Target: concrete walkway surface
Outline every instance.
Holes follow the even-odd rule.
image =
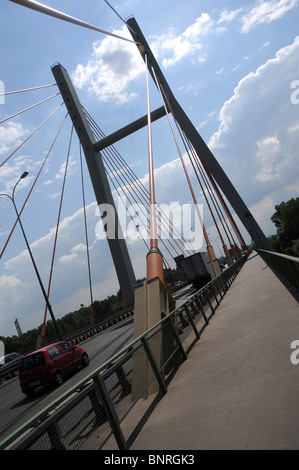
[[[168,392],[159,402],[132,444],[130,450],[198,450],[221,449],[299,449],[299,365],[291,363],[291,354],[296,355],[296,350],[291,348],[291,343],[295,340],[299,340],[299,305],[284,286],[260,257],[253,252],[243,267],[199,340],[191,350],[186,361],[180,367],[168,387]],[[134,418],[133,409],[122,426],[124,431],[132,425]],[[146,406],[147,399],[140,403],[139,407]]]

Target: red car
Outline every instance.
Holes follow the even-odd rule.
[[[82,348],[78,346],[74,346],[67,342],[63,341],[48,345],[31,353],[23,358],[20,365],[19,374],[20,385],[23,393],[30,397],[38,387],[49,384],[53,384],[58,386],[63,382],[64,376],[81,366],[86,367],[89,363],[89,358],[87,352]]]

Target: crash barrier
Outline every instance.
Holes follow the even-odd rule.
[[[283,276],[298,292],[299,290],[299,258],[294,257],[276,252],[272,252],[264,250],[256,249],[257,252],[267,264],[271,266],[274,270]]]
[[[134,309],[131,307],[126,309],[109,316],[105,320],[93,325],[88,326],[74,332],[68,335],[63,335],[63,340],[68,341],[75,345],[87,340],[93,336],[98,334],[122,321],[126,320],[134,314]],[[16,377],[18,374],[21,359],[19,362],[14,363],[10,366],[6,366],[4,370],[0,369],[0,382]],[[27,351],[26,355],[27,354],[33,351]]]
[[[5,380],[7,379],[7,380],[12,378],[16,376],[18,373],[18,371],[20,366],[21,358],[18,362],[8,366],[5,366],[5,368],[1,370],[0,368],[0,383]]]
[[[79,342],[85,341],[95,335],[101,332],[130,317],[134,314],[134,309],[135,308],[131,307],[127,309],[112,315],[107,318],[103,321],[97,324],[90,326],[86,327],[67,336],[64,336],[63,339],[70,342],[75,345],[81,343]]]
[[[147,331],[54,401],[0,443],[0,450],[10,449],[15,450],[94,450],[103,449],[108,440],[112,439],[115,447],[124,450],[129,449],[134,431],[124,431],[124,421],[136,403],[154,389],[159,398],[167,392],[167,386],[172,374],[187,357],[187,351],[192,343],[199,339],[221,301],[249,255],[249,251],[176,309]],[[135,378],[144,368],[148,369],[147,379],[141,388],[135,386]],[[134,426],[144,417],[144,412],[140,411],[135,407]],[[138,369],[138,363],[143,368]],[[141,416],[136,418],[139,411]],[[124,434],[131,432],[129,436]]]

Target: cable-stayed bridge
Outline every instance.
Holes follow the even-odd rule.
[[[45,88],[58,88],[55,93],[3,119],[2,124],[46,103],[59,100],[59,104],[52,109],[36,128],[1,162],[1,168],[5,168],[18,157],[18,151],[24,148],[58,111],[63,109],[64,114],[49,149],[41,160],[39,169],[26,197],[20,207],[16,207],[15,196],[17,185],[28,176],[25,168],[10,193],[0,193],[10,198],[14,206],[16,217],[1,252],[1,259],[19,223],[45,300],[45,309],[41,342],[45,341],[45,327],[48,310],[55,323],[55,313],[52,309],[51,294],[52,276],[55,272],[56,245],[58,240],[67,174],[70,168],[71,149],[76,134],[79,141],[77,152],[81,169],[83,212],[83,223],[85,230],[86,264],[89,283],[91,312],[93,308],[94,295],[90,266],[92,262],[86,214],[83,154],[103,223],[106,236],[124,302],[135,309],[135,339],[165,318],[173,311],[177,312],[177,323],[170,321],[170,329],[161,333],[161,344],[153,355],[157,357],[166,355],[176,341],[179,346],[179,351],[185,360],[186,353],[179,340],[184,328],[191,325],[198,340],[200,336],[193,318],[199,311],[208,326],[209,322],[202,306],[209,305],[213,314],[228,290],[234,277],[229,274],[241,258],[247,258],[249,251],[239,228],[241,222],[259,254],[278,270],[281,263],[284,276],[289,280],[292,289],[298,289],[298,264],[296,259],[287,259],[273,253],[267,239],[243,200],[175,98],[135,19],[131,18],[127,23],[133,38],[145,63],[148,101],[147,112],[137,120],[106,136],[96,121],[81,104],[67,72],[61,64],[51,67],[56,84],[45,85]],[[158,209],[159,202],[155,198],[154,155],[152,147],[152,123],[161,119],[166,119],[177,148],[181,166],[200,225],[206,256],[204,264],[205,273],[209,276],[190,304],[184,306],[182,312],[176,307],[164,275],[173,260],[197,260],[198,253],[184,238],[167,213]],[[39,268],[36,264],[22,223],[32,193],[38,184],[38,180],[47,165],[62,129],[70,118],[71,127],[65,153],[64,175],[57,211],[57,223],[47,285],[39,278]],[[112,192],[114,188],[114,195],[128,199],[131,211],[126,214],[135,225],[135,233],[141,236],[144,243],[147,268],[146,280],[140,293],[119,215]],[[148,128],[149,188],[144,185],[117,150],[114,144],[144,127]],[[203,195],[206,207],[215,225],[221,245],[222,259],[228,266],[227,275],[221,267],[198,205],[198,193]],[[147,341],[143,336],[142,343],[156,376],[158,387],[166,393],[164,378],[165,370],[161,373],[151,354]],[[150,75],[161,97],[161,107],[151,111],[148,83]],[[131,379],[134,393],[141,393],[139,379],[134,379],[134,372],[144,370],[144,359],[137,359],[133,364]],[[122,448],[127,446],[119,429],[116,442]],[[106,397],[104,401],[111,419],[118,425]],[[27,90],[21,89],[13,93],[36,91],[32,88]],[[94,380],[104,395],[103,385]],[[213,294],[214,285],[218,288],[217,295]],[[145,297],[147,305],[140,305]],[[191,172],[196,185],[191,182]],[[136,214],[136,207],[141,213]]]
[[[147,189],[114,146],[118,141],[147,126],[149,130],[149,161],[153,168],[154,159],[152,154],[151,129],[152,123],[162,118],[169,122],[169,131],[173,137],[181,163],[181,171],[185,176],[190,197],[195,208],[195,217],[199,220],[201,233],[208,261],[213,266],[212,275],[220,273],[215,251],[198,206],[198,194],[202,194],[205,204],[205,210],[209,211],[216,229],[223,257],[229,261],[241,251],[246,251],[247,247],[238,225],[242,222],[255,245],[259,248],[270,249],[268,242],[246,205],[176,100],[135,20],[131,18],[127,24],[146,64],[146,70],[153,79],[161,98],[161,107],[153,111],[150,109],[149,94],[147,114],[106,137],[100,127],[80,102],[66,70],[59,63],[51,68],[57,83],[6,93],[6,97],[21,92],[33,93],[43,88],[49,89],[52,93],[42,100],[37,101],[26,108],[15,112],[1,121],[2,125],[34,109],[55,101],[59,102],[26,137],[1,163],[1,168],[5,169],[47,125],[65,105],[67,109],[67,113],[57,126],[57,131],[41,164],[29,191],[21,207],[17,208],[20,223],[26,212],[26,207],[42,173],[45,169],[66,122],[70,117],[72,124],[68,144],[66,144],[63,182],[59,199],[57,223],[50,269],[48,286],[42,286],[47,307],[54,319],[49,300],[55,260],[55,254],[67,175],[70,170],[70,154],[75,145],[73,141],[76,133],[79,139],[78,154],[82,176],[82,197],[84,210],[85,240],[90,291],[90,304],[93,305],[93,298],[89,251],[88,231],[86,217],[82,157],[84,153],[97,203],[102,209],[108,242],[120,287],[126,304],[131,306],[134,302],[134,290],[136,279],[121,226],[112,191],[120,197],[128,200],[131,211],[126,214],[135,225],[135,230],[142,239],[148,250],[157,250],[162,253],[163,267],[167,269],[171,259],[193,255],[195,250],[173,224],[170,216],[160,211],[157,217],[157,207],[151,209],[156,205],[154,182]],[[1,251],[1,258],[9,243],[18,221],[16,219]],[[158,231],[153,235],[155,217],[158,218]],[[107,204],[111,208],[112,216],[104,211]],[[142,213],[134,214],[134,205],[141,209]],[[237,213],[238,223],[232,215],[232,211]],[[27,176],[25,168],[20,180]],[[191,174],[196,183],[196,188],[191,181]]]

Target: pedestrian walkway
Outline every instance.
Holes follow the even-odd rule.
[[[245,264],[199,340],[191,350],[188,358],[179,369],[168,387],[168,392],[157,405],[132,444],[131,450],[190,450],[213,449],[299,449],[299,365],[291,363],[291,353],[296,357],[296,350],[291,348],[291,343],[295,340],[299,340],[299,307],[297,302],[260,257],[253,253]],[[134,409],[122,426],[124,431],[134,423]],[[146,406],[146,400],[137,407]]]

